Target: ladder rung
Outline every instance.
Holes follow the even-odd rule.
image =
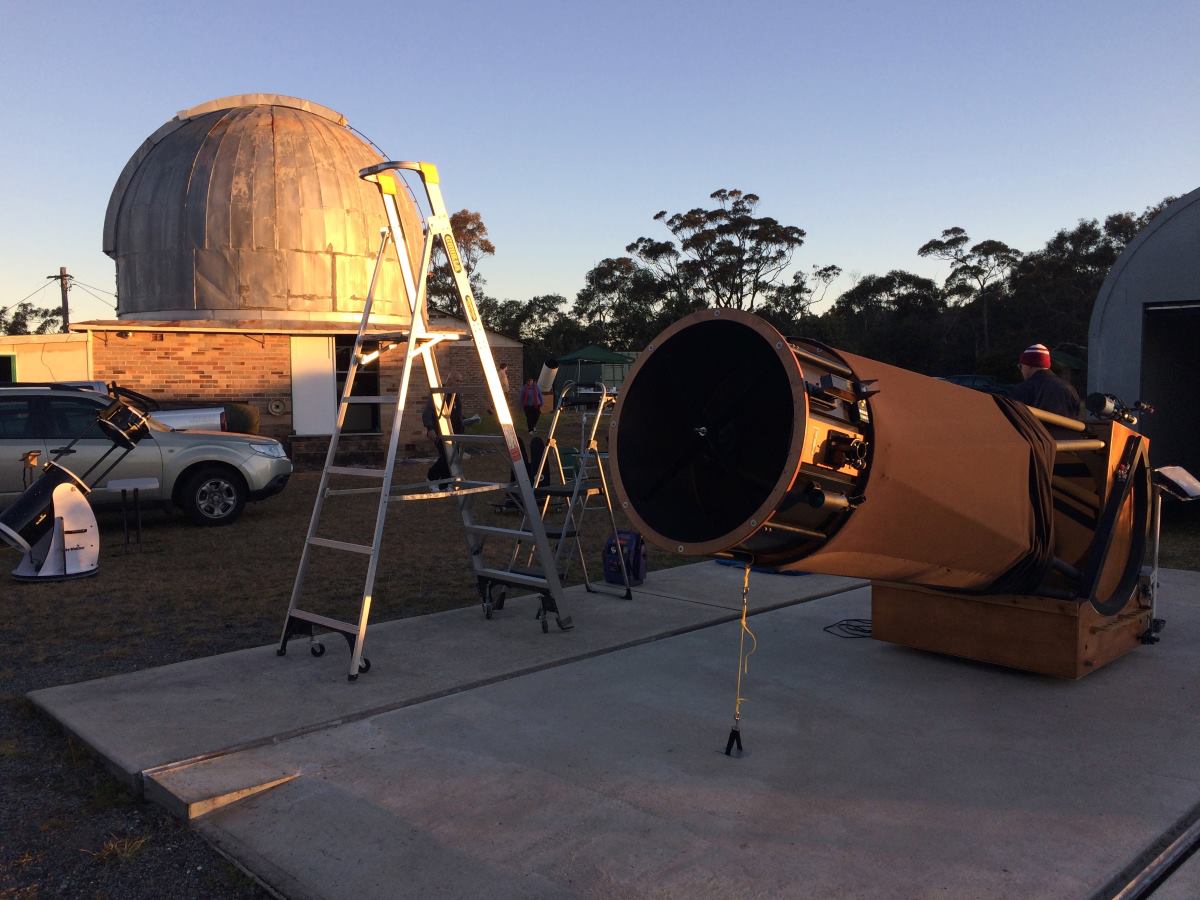
[[[501,583],[539,588],[544,588],[548,586],[548,582],[542,575],[531,572],[514,571],[486,568],[481,568],[475,573],[478,577]]]
[[[339,466],[329,466],[326,471],[331,474],[358,476],[384,479],[387,470],[382,469]]]
[[[352,404],[379,404],[396,403],[396,398],[391,396],[352,395],[344,401]]]
[[[418,340],[423,341],[435,340],[450,341],[470,341],[470,336],[468,332],[452,331],[430,331],[418,336]],[[408,331],[392,331],[388,332],[364,332],[364,340],[373,341],[407,341],[410,335]]]
[[[542,486],[534,488],[534,496],[571,498],[575,493],[575,485],[558,485]],[[600,493],[599,486],[586,485],[579,488],[579,496],[594,496]]]
[[[532,531],[527,529],[506,528],[495,526],[474,524],[465,528],[470,533],[511,537],[523,539],[531,539],[535,536]],[[545,528],[546,535],[549,539],[556,540],[575,537],[579,534],[576,529],[550,526]]]
[[[504,443],[504,435],[487,434],[451,433],[453,434],[441,435],[441,439],[446,442],[463,444],[472,443]]]
[[[295,608],[289,613],[291,617],[323,626],[339,632],[355,634],[359,633],[356,625]]]
[[[321,538],[313,537],[308,539],[308,544],[333,549],[369,555],[373,553],[373,547],[366,545],[357,544]]]
[[[507,483],[469,481],[447,482],[442,490],[433,490],[425,483],[393,487],[389,500],[400,501],[442,500],[469,494],[489,492],[507,488]]]

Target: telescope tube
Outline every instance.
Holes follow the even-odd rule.
[[[777,567],[972,592],[1031,592],[1043,581],[1053,561],[1053,514],[1050,490],[1055,441],[1022,405],[811,342],[787,338],[752,313],[710,308],[683,318],[656,337],[627,375],[611,424],[608,448],[616,496],[631,522],[654,544],[687,555],[730,555]]]

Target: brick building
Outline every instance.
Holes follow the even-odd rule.
[[[273,329],[260,322],[113,321],[73,323],[72,330],[89,334],[91,378],[118,383],[146,395],[171,403],[218,404],[238,401],[255,406],[260,416],[260,433],[296,443],[300,452],[322,451],[332,426],[356,329],[323,326],[317,323],[288,323]],[[468,344],[448,346],[438,357],[444,374],[454,371],[461,373],[464,408],[469,414],[487,408],[486,390],[474,349]],[[404,358],[403,350],[393,350],[359,371],[354,392],[374,395],[398,392]],[[391,430],[390,410],[356,406],[351,409],[347,432],[364,434],[348,444],[370,447],[383,441],[368,438]],[[419,411],[429,395],[424,378],[418,371],[413,383],[402,432],[401,446],[412,445],[424,453]],[[511,372],[520,373],[522,362],[521,343],[493,333],[489,339],[497,364],[507,363]],[[462,322],[435,319],[430,326],[440,330],[466,330]],[[520,376],[512,377],[509,403],[515,405]]]
[[[116,261],[118,304],[116,320],[72,323],[72,331],[88,333],[93,378],[117,382],[165,402],[245,402],[259,411],[262,433],[323,448],[332,429],[385,218],[376,188],[358,178],[358,170],[381,161],[374,149],[354,133],[340,114],[303,99],[256,94],[222,98],[182,111],[147,138],[130,159],[114,187],[104,223],[103,250]],[[377,333],[402,331],[410,321],[409,303],[394,250],[380,269],[371,324]],[[465,409],[472,411],[486,407],[482,375],[472,347],[453,344],[441,353],[442,364],[462,372]],[[392,350],[359,372],[354,391],[372,396],[398,390],[404,351]],[[346,426],[364,448],[379,445],[391,426],[388,409],[356,404]],[[415,378],[401,443],[422,447],[420,409],[428,395],[422,374]],[[512,395],[520,388],[520,342],[493,335],[493,354],[513,371]],[[421,234],[421,216],[411,195],[397,198],[406,233]],[[414,270],[419,269],[422,246],[405,247]],[[452,320],[430,323],[437,329],[458,330]]]

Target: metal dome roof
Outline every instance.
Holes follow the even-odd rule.
[[[385,218],[376,187],[359,179],[358,171],[383,159],[349,128],[340,113],[306,100],[274,94],[243,94],[210,101],[180,112],[152,134],[131,157],[112,191],[104,223],[103,250],[117,262],[118,314],[124,318],[173,319],[276,319],[349,320],[360,316]],[[408,306],[399,267],[391,252],[381,275],[374,310],[381,320],[407,321]],[[400,205],[406,231],[420,235],[420,217],[410,196],[401,196]],[[422,247],[409,245],[414,270],[419,266]]]

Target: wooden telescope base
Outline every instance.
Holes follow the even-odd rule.
[[[872,635],[876,639],[915,648],[1075,680],[1135,649],[1151,623],[1151,609],[1140,605],[1137,590],[1126,606],[1117,616],[1102,616],[1090,604],[1039,597],[1006,595],[982,596],[949,593],[893,584],[872,583]]]

